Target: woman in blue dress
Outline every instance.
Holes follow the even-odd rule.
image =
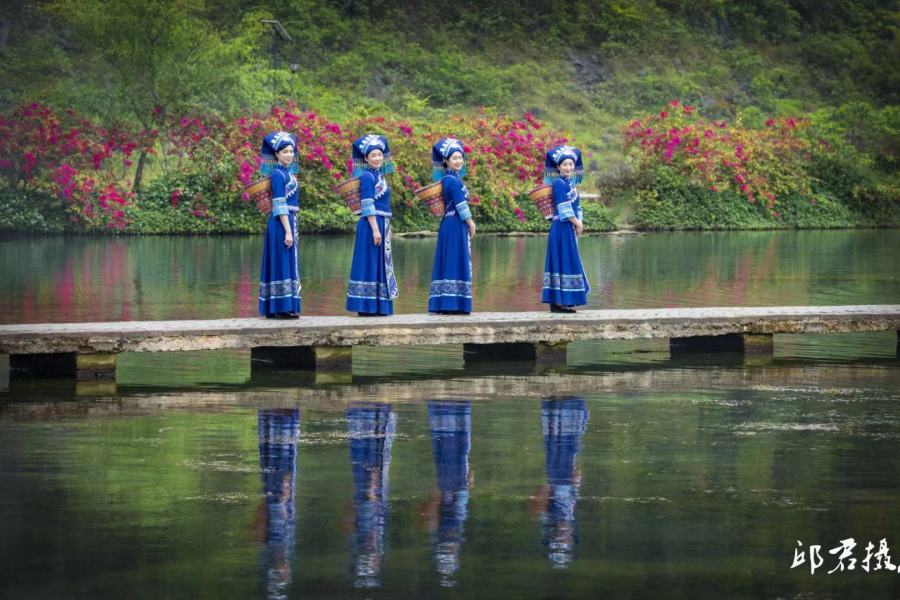
[[[269,318],[298,318],[301,310],[301,291],[297,247],[297,221],[299,186],[294,174],[298,171],[296,138],[291,134],[279,131],[266,136],[262,145],[260,174],[270,175],[273,209],[268,221],[264,242],[259,291],[259,313]]]
[[[361,211],[357,226],[353,258],[345,308],[362,316],[384,316],[393,314],[393,299],[399,296],[392,262],[390,221],[391,217],[390,198],[392,193],[383,175],[394,172],[388,141],[384,136],[366,135],[355,141],[352,148],[353,176],[360,178]]]
[[[468,189],[462,181],[466,171],[465,164],[466,157],[462,143],[451,137],[439,141],[432,149],[433,168],[433,181],[442,181],[445,212],[439,231],[428,304],[428,312],[442,314],[469,314],[472,309],[472,283],[471,238],[475,235],[476,229],[468,204]]]
[[[552,313],[575,313],[574,306],[587,304],[587,294],[590,289],[578,250],[577,237],[583,230],[582,218],[583,214],[576,185],[582,182],[583,166],[581,153],[578,149],[567,146],[560,146],[550,150],[546,155],[545,166],[545,184],[552,184],[554,211],[547,247],[542,292],[542,302],[549,304]]]

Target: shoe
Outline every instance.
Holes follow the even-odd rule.
[[[358,316],[363,317],[385,317],[390,315],[380,313],[376,313],[358,312]]]
[[[575,313],[577,312],[573,307],[569,306],[560,305],[551,303],[550,306],[550,313]]]

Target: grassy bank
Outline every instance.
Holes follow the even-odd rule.
[[[182,235],[259,234],[264,233],[268,217],[260,213],[253,203],[222,195],[212,196],[201,215],[187,201],[173,207],[168,190],[156,190],[150,185],[147,190],[138,195],[133,205],[126,206],[124,212],[131,223],[124,230],[109,228],[89,232],[69,219],[64,209],[52,196],[38,193],[23,193],[12,190],[0,191],[0,233],[20,233],[120,235]],[[300,231],[307,234],[351,233],[355,231],[357,219],[339,200],[311,208],[302,208],[298,214]],[[518,203],[523,220],[514,212],[504,212],[491,215],[481,214],[477,206],[473,211],[480,233],[541,232],[549,230],[549,224],[528,201]],[[393,207],[392,230],[397,233],[420,231],[437,231],[440,220],[430,215],[424,207],[414,204],[410,207],[401,201]],[[586,228],[590,231],[611,231],[617,228],[608,210],[603,205],[590,203],[584,206]]]

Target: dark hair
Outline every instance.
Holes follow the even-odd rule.
[[[450,153],[451,154],[447,157],[442,159],[442,164],[445,168],[448,167],[448,159],[454,155],[452,154],[459,153],[464,160],[464,153],[457,149]]]

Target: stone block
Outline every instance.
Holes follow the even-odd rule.
[[[10,369],[15,375],[26,376],[57,378],[71,378],[84,381],[106,379],[115,379],[117,362],[115,353],[62,353],[60,354],[15,354],[10,356]]]
[[[469,361],[520,361],[524,360],[533,361],[539,364],[566,364],[566,351],[568,342],[558,343],[536,342],[477,344],[468,343],[464,344],[464,360]]]
[[[670,350],[671,354],[692,353],[706,353],[729,352],[743,353],[747,355],[772,355],[774,348],[773,334],[759,334],[737,333],[717,336],[698,336],[670,339]]]
[[[288,346],[286,347],[259,347],[251,349],[252,369],[263,368],[283,370],[304,370],[330,372],[352,370],[352,346]]]

